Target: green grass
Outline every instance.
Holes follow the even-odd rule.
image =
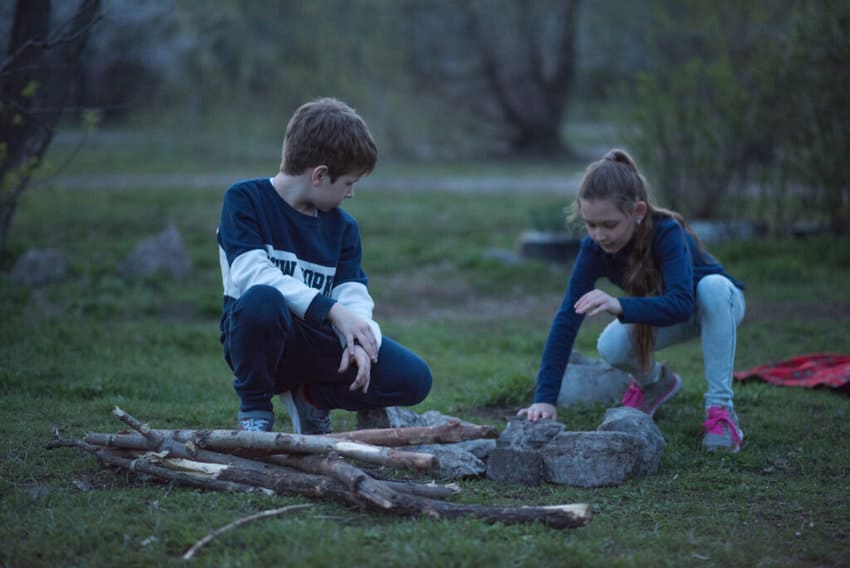
[[[176,565],[183,551],[211,530],[260,510],[308,500],[298,497],[260,498],[213,493],[143,482],[126,473],[105,469],[92,457],[69,450],[44,450],[54,427],[68,437],[122,429],[109,413],[115,404],[158,427],[232,427],[237,403],[218,342],[217,322],[221,290],[214,236],[223,188],[184,190],[30,192],[24,197],[14,229],[12,251],[16,256],[30,247],[63,249],[71,259],[68,279],[39,289],[23,289],[0,272],[0,420],[3,444],[0,453],[0,556],[4,565]],[[462,481],[464,502],[523,504],[591,503],[596,517],[583,529],[558,531],[539,526],[500,526],[471,520],[443,521],[392,518],[319,501],[302,511],[234,530],[200,551],[198,565],[491,565],[495,566],[632,565],[845,565],[850,523],[850,424],[847,397],[824,390],[783,389],[754,381],[736,385],[736,405],[748,440],[743,453],[709,457],[698,451],[696,435],[702,422],[702,366],[698,342],[667,349],[663,356],[687,379],[682,393],[658,414],[658,424],[668,441],[658,474],[617,487],[589,490],[560,486],[500,486],[486,480]],[[416,410],[434,409],[502,427],[503,417],[531,400],[535,372],[551,318],[568,277],[568,268],[532,263],[508,265],[486,258],[488,249],[513,247],[532,207],[562,205],[550,195],[497,195],[363,190],[346,207],[361,221],[367,270],[384,330],[424,356],[436,377],[433,392]],[[796,354],[817,351],[850,352],[850,238],[794,241],[754,241],[711,248],[748,287],[748,317],[739,332],[738,369]],[[181,230],[195,265],[186,280],[125,281],[115,268],[139,240],[170,224]],[[595,429],[605,409],[587,406],[560,411],[570,430]],[[587,321],[577,341],[578,349],[591,356],[604,321]],[[334,412],[336,427],[351,425],[350,413]]]

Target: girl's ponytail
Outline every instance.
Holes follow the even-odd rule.
[[[642,222],[636,225],[624,283],[625,292],[638,298],[660,294],[663,289],[663,280],[660,269],[652,253],[652,243],[654,228],[654,215],[656,211],[649,202],[647,184],[635,161],[625,150],[613,149],[607,152],[602,159],[589,165],[579,185],[578,198],[586,200],[603,199],[611,200],[623,213],[632,214],[637,203],[641,201],[646,203],[647,212]],[[644,370],[648,369],[651,354],[654,350],[655,340],[654,329],[648,324],[633,324],[631,331],[639,363]]]

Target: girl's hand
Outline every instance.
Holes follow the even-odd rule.
[[[517,416],[525,415],[529,421],[535,422],[541,419],[557,419],[557,411],[555,406],[551,404],[542,402],[532,404],[529,408],[520,409],[517,413]]]
[[[359,389],[367,394],[370,383],[371,360],[363,348],[359,345],[354,345],[344,349],[338,372],[343,374],[353,363],[357,368],[357,373],[349,388],[351,392]]]
[[[605,312],[615,316],[619,316],[623,314],[623,310],[618,299],[613,297],[599,289],[595,289],[585,294],[575,303],[574,308],[577,313],[592,316]]]

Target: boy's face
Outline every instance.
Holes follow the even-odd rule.
[[[340,176],[332,182],[325,166],[318,166],[314,172],[314,204],[316,208],[322,211],[327,211],[339,207],[345,198],[350,198],[354,196],[354,189],[353,185],[362,177],[360,173],[347,173]]]

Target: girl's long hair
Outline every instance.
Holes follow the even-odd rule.
[[[623,212],[629,215],[634,213],[637,202],[642,201],[647,205],[646,216],[634,227],[633,246],[629,255],[623,287],[628,295],[638,297],[656,296],[663,292],[663,276],[652,249],[654,224],[656,217],[672,217],[690,234],[703,252],[702,244],[681,215],[673,211],[651,205],[649,200],[646,180],[639,170],[633,158],[625,150],[613,149],[606,153],[604,157],[588,166],[581,181],[573,211],[574,215],[579,215],[579,200],[609,199]],[[646,372],[655,346],[655,334],[652,326],[648,324],[632,324],[631,332],[640,366]]]

